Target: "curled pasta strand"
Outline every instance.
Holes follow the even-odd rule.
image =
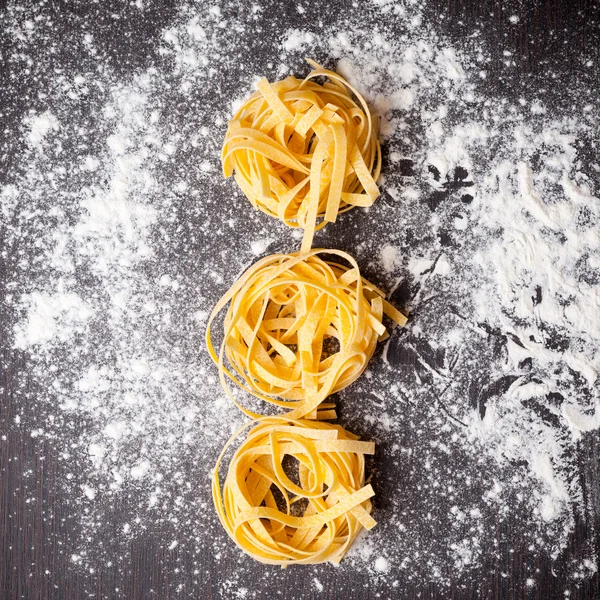
[[[257,91],[248,98],[229,123],[222,151],[223,172],[226,178],[234,173],[236,181],[253,206],[293,227],[305,229],[300,252],[307,252],[311,247],[315,231],[336,220],[338,215],[356,206],[370,207],[379,194],[377,183],[381,168],[381,150],[378,138],[378,122],[373,119],[366,101],[343,77],[307,59],[313,70],[303,81],[292,76],[272,84],[264,78],[259,82]],[[313,80],[324,76],[328,81],[322,85]]]
[[[262,563],[286,566],[292,564],[315,564],[328,561],[338,565],[363,527],[369,531],[376,523],[370,514],[372,507],[370,498],[375,494],[370,484],[365,484],[365,455],[374,454],[374,443],[361,441],[340,426],[316,421],[296,420],[285,417],[266,417],[244,424],[229,440],[218,458],[213,472],[212,485],[213,501],[221,523],[232,540],[245,552]],[[232,457],[222,489],[218,472],[228,449],[247,430],[246,437]],[[285,471],[284,463],[290,464],[290,458],[294,459],[296,484]]]
[[[249,410],[237,401],[228,384],[229,379],[250,394],[281,409],[288,410],[287,416],[292,419],[307,418],[328,419],[335,418],[332,404],[324,403],[327,397],[351,384],[362,374],[374,352],[377,342],[386,338],[388,334],[382,322],[384,314],[401,326],[405,324],[406,317],[389,304],[381,291],[361,276],[358,265],[349,254],[338,250],[313,249],[306,253],[276,254],[265,257],[250,267],[219,301],[211,313],[206,332],[206,342],[209,353],[218,367],[222,387],[234,403],[248,416],[255,418],[263,415]],[[216,351],[212,339],[212,325],[215,318],[227,306],[222,343]]]

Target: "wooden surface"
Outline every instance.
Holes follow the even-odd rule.
[[[167,552],[158,534],[152,532],[131,542],[127,555],[116,544],[113,562],[92,573],[75,568],[61,540],[68,540],[78,525],[68,499],[59,494],[64,465],[57,460],[58,449],[49,442],[24,434],[0,442],[0,599],[13,600],[103,598],[216,598],[221,566],[231,559],[226,555],[215,561],[211,551],[211,539],[216,531],[207,531],[206,545],[200,555],[191,556],[185,552]],[[597,60],[600,43],[600,11],[595,0],[524,0],[520,3],[483,0],[448,0],[429,3],[439,18],[439,25],[457,47],[470,47],[465,32],[476,22],[489,44],[494,60],[489,69],[488,86],[497,94],[517,99],[525,89],[544,89],[548,102],[562,102],[560,95],[553,97],[553,86],[589,80],[596,87],[599,70],[583,70],[578,59],[583,56]],[[407,584],[404,598],[441,599],[485,599],[534,598],[542,600],[565,599],[565,590],[570,591],[569,599],[591,600],[600,598],[599,576],[580,583],[566,580],[566,565],[519,552],[488,560],[484,580],[463,585],[459,582],[450,590],[425,582]],[[90,22],[110,64],[118,71],[128,72],[149,65],[154,59],[156,35],[175,12],[172,2],[156,2],[154,10],[143,13],[143,19],[125,3],[112,1],[96,6],[89,2],[49,3],[49,12],[62,6],[56,33]],[[363,579],[346,574],[341,580],[333,569],[327,567],[319,578],[325,589],[319,594],[299,570],[290,570],[285,579],[285,588],[258,596],[262,598],[376,598]],[[7,430],[21,404],[16,407],[16,392],[28,389],[35,394],[35,383],[29,378],[23,356],[2,344],[0,383],[0,435]],[[597,435],[589,435],[580,443],[579,456],[584,490],[595,507],[595,530],[600,532],[600,443]],[[1,116],[3,131],[14,131],[24,112],[28,93],[27,79],[18,84],[23,102],[6,104]],[[1,165],[3,181],[10,179],[11,158],[19,151],[10,134],[4,138]],[[589,523],[578,520],[570,546],[576,556],[579,540],[588,538]],[[9,312],[1,313],[0,342],[9,341],[12,324]],[[505,48],[512,48],[516,67],[508,73],[500,67]],[[525,564],[539,568],[536,588],[527,588]],[[118,30],[98,17],[120,10],[123,14]],[[186,575],[181,589],[173,587],[170,577],[177,568]],[[105,543],[108,547],[116,533],[116,524],[106,523]],[[506,14],[519,15],[518,26],[510,26]],[[0,295],[7,294],[4,285],[0,261]],[[265,569],[257,565],[254,576],[263,578]],[[11,48],[9,36],[2,39],[5,51]],[[550,73],[559,73],[559,83],[549,77]],[[384,597],[399,597],[391,588]],[[288,9],[291,25],[294,20],[294,10]],[[505,579],[501,572],[511,572],[511,579]]]

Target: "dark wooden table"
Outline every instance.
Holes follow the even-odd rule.
[[[47,440],[13,432],[14,416],[28,410],[23,403],[37,393],[36,384],[28,373],[26,354],[12,350],[12,313],[5,309],[6,288],[4,278],[8,257],[0,255],[0,368],[0,434],[11,432],[6,441],[0,441],[0,596],[1,600],[149,598],[208,598],[229,597],[217,584],[229,561],[237,562],[237,551],[231,546],[217,560],[213,555],[212,540],[225,535],[213,525],[206,531],[206,544],[195,552],[168,551],[159,529],[133,538],[125,547],[118,540],[116,524],[106,522],[105,549],[115,548],[111,566],[104,562],[92,573],[73,564],[69,546],[77,527],[77,516],[69,498],[60,493],[66,464],[56,458],[60,450]],[[578,57],[587,56],[598,61],[600,44],[600,5],[596,0],[432,0],[429,4],[431,15],[439,15],[440,26],[458,48],[470,48],[466,33],[476,24],[492,53],[487,82],[490,94],[514,99],[535,89],[544,89],[547,104],[564,102],[564,96],[554,93],[549,73],[559,73],[561,87],[587,80],[597,88],[600,68],[582,70]],[[80,61],[67,42],[75,32],[92,32],[104,60],[116,73],[128,74],[157,62],[157,37],[162,28],[175,14],[178,6],[170,0],[150,2],[145,11],[136,10],[126,1],[105,0],[97,4],[87,0],[64,2],[47,0],[37,12],[54,17],[58,51],[53,55],[41,53],[35,82],[17,71],[8,59],[14,42],[0,18],[2,49],[0,60],[0,173],[3,182],[11,182],[20,151],[18,128],[25,112],[40,106],[36,92],[43,88],[55,65]],[[563,599],[568,589],[570,600],[600,599],[598,574],[580,583],[566,579],[567,563],[531,555],[523,548],[512,554],[486,560],[482,578],[476,582],[456,582],[449,588],[426,582],[402,582],[401,592],[378,584],[371,589],[366,579],[328,567],[318,574],[324,589],[319,594],[312,583],[313,570],[308,578],[301,569],[289,569],[270,590],[261,586],[259,598],[338,598],[507,599],[512,598]],[[578,521],[570,542],[572,555],[576,555],[579,541],[589,538],[589,528],[600,532],[600,439],[592,433],[579,444],[579,462],[586,489],[596,510],[588,522]],[[258,16],[270,27],[294,26],[299,17],[294,5],[285,3],[278,8],[279,18],[272,26],[269,7]],[[245,563],[249,576],[248,588],[252,591],[252,580],[267,577],[270,569]],[[327,18],[329,1],[314,2],[315,18]],[[517,66],[509,71],[500,67],[508,47]],[[528,568],[539,568],[535,587],[526,586]],[[518,25],[509,24],[507,14],[518,15]],[[117,23],[108,17],[115,12],[121,16]],[[332,4],[340,8],[346,4],[340,0]],[[596,556],[600,551],[600,542],[596,539]],[[245,2],[236,3],[243,13]]]

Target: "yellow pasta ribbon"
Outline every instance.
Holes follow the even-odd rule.
[[[355,206],[370,207],[379,194],[376,182],[381,170],[381,150],[378,138],[378,123],[372,117],[365,99],[341,76],[307,59],[313,70],[303,81],[292,76],[272,84],[263,78],[258,84],[258,90],[243,104],[229,124],[222,151],[223,172],[226,178],[235,173],[236,181],[253,206],[293,227],[304,229],[301,251],[306,252],[311,248],[314,232]],[[323,76],[328,80],[322,85],[312,80]]]
[[[373,354],[378,340],[384,340],[388,334],[382,322],[384,314],[401,326],[405,324],[407,318],[385,300],[383,292],[362,277],[357,263],[349,254],[338,250],[313,249],[306,253],[276,254],[265,257],[250,267],[219,301],[212,311],[206,330],[206,342],[210,355],[218,366],[221,384],[229,397],[247,415],[254,418],[263,416],[248,409],[238,402],[228,384],[229,378],[248,393],[273,405],[288,410],[287,418],[333,419],[335,415],[332,404],[323,402],[328,396],[347,387],[361,375]],[[218,353],[213,345],[211,332],[214,319],[229,304],[224,320],[224,334]]]
[[[220,520],[231,539],[245,552],[262,563],[285,566],[293,564],[339,563],[361,530],[373,528],[376,523],[371,516],[371,497],[375,494],[370,484],[365,485],[365,455],[374,454],[374,443],[363,442],[340,426],[314,421],[296,420],[285,417],[265,417],[246,424],[232,436],[219,456],[213,472],[212,486],[213,500]],[[236,439],[252,426],[231,459],[222,490],[218,471],[226,452]]]

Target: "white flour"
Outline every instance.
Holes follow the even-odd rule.
[[[11,345],[28,357],[27,382],[16,394],[36,414],[23,410],[6,434],[45,437],[60,458],[64,485],[80,524],[80,538],[68,540],[74,563],[97,569],[113,560],[100,544],[104,521],[118,519],[123,545],[143,532],[158,531],[166,550],[197,553],[210,535],[215,557],[239,553],[221,531],[213,511],[208,474],[221,447],[242,418],[220,392],[216,371],[203,348],[204,324],[215,301],[257,254],[298,247],[288,229],[257,213],[220,173],[219,150],[233,101],[247,94],[258,77],[306,73],[305,54],[334,66],[363,92],[381,117],[386,156],[381,197],[370,211],[355,210],[318,234],[316,244],[347,249],[411,317],[405,333],[396,332],[364,377],[338,398],[342,424],[379,443],[373,484],[382,497],[374,512],[380,525],[362,539],[339,569],[364,569],[375,590],[408,581],[432,581],[440,585],[477,578],[504,545],[555,558],[564,556],[577,520],[587,512],[577,461],[578,444],[600,427],[597,375],[600,368],[600,261],[598,164],[582,145],[596,143],[600,117],[581,89],[568,92],[573,111],[561,115],[534,96],[515,103],[486,95],[487,48],[476,40],[462,52],[438,35],[415,4],[377,1],[335,25],[306,22],[304,29],[276,24],[276,43],[256,49],[247,40],[259,39],[260,6],[242,18],[201,3],[183,7],[177,20],[163,31],[157,66],[124,77],[112,71],[90,32],[80,39],[90,62],[80,69],[68,64],[51,82],[47,100],[23,119],[21,134],[26,147],[13,182],[1,188],[2,227],[7,260],[6,305],[16,318]],[[16,63],[34,59],[53,31],[31,8],[8,16]],[[278,572],[261,583],[247,580],[248,560],[240,554],[237,568],[223,571],[222,595],[245,598],[278,580]],[[596,571],[592,537],[569,562],[575,581]],[[384,27],[361,35],[363,19],[396,23],[394,33]],[[77,109],[85,100],[93,104],[92,116]],[[320,593],[324,585],[311,575],[312,587]],[[174,573],[174,590],[185,574]]]

